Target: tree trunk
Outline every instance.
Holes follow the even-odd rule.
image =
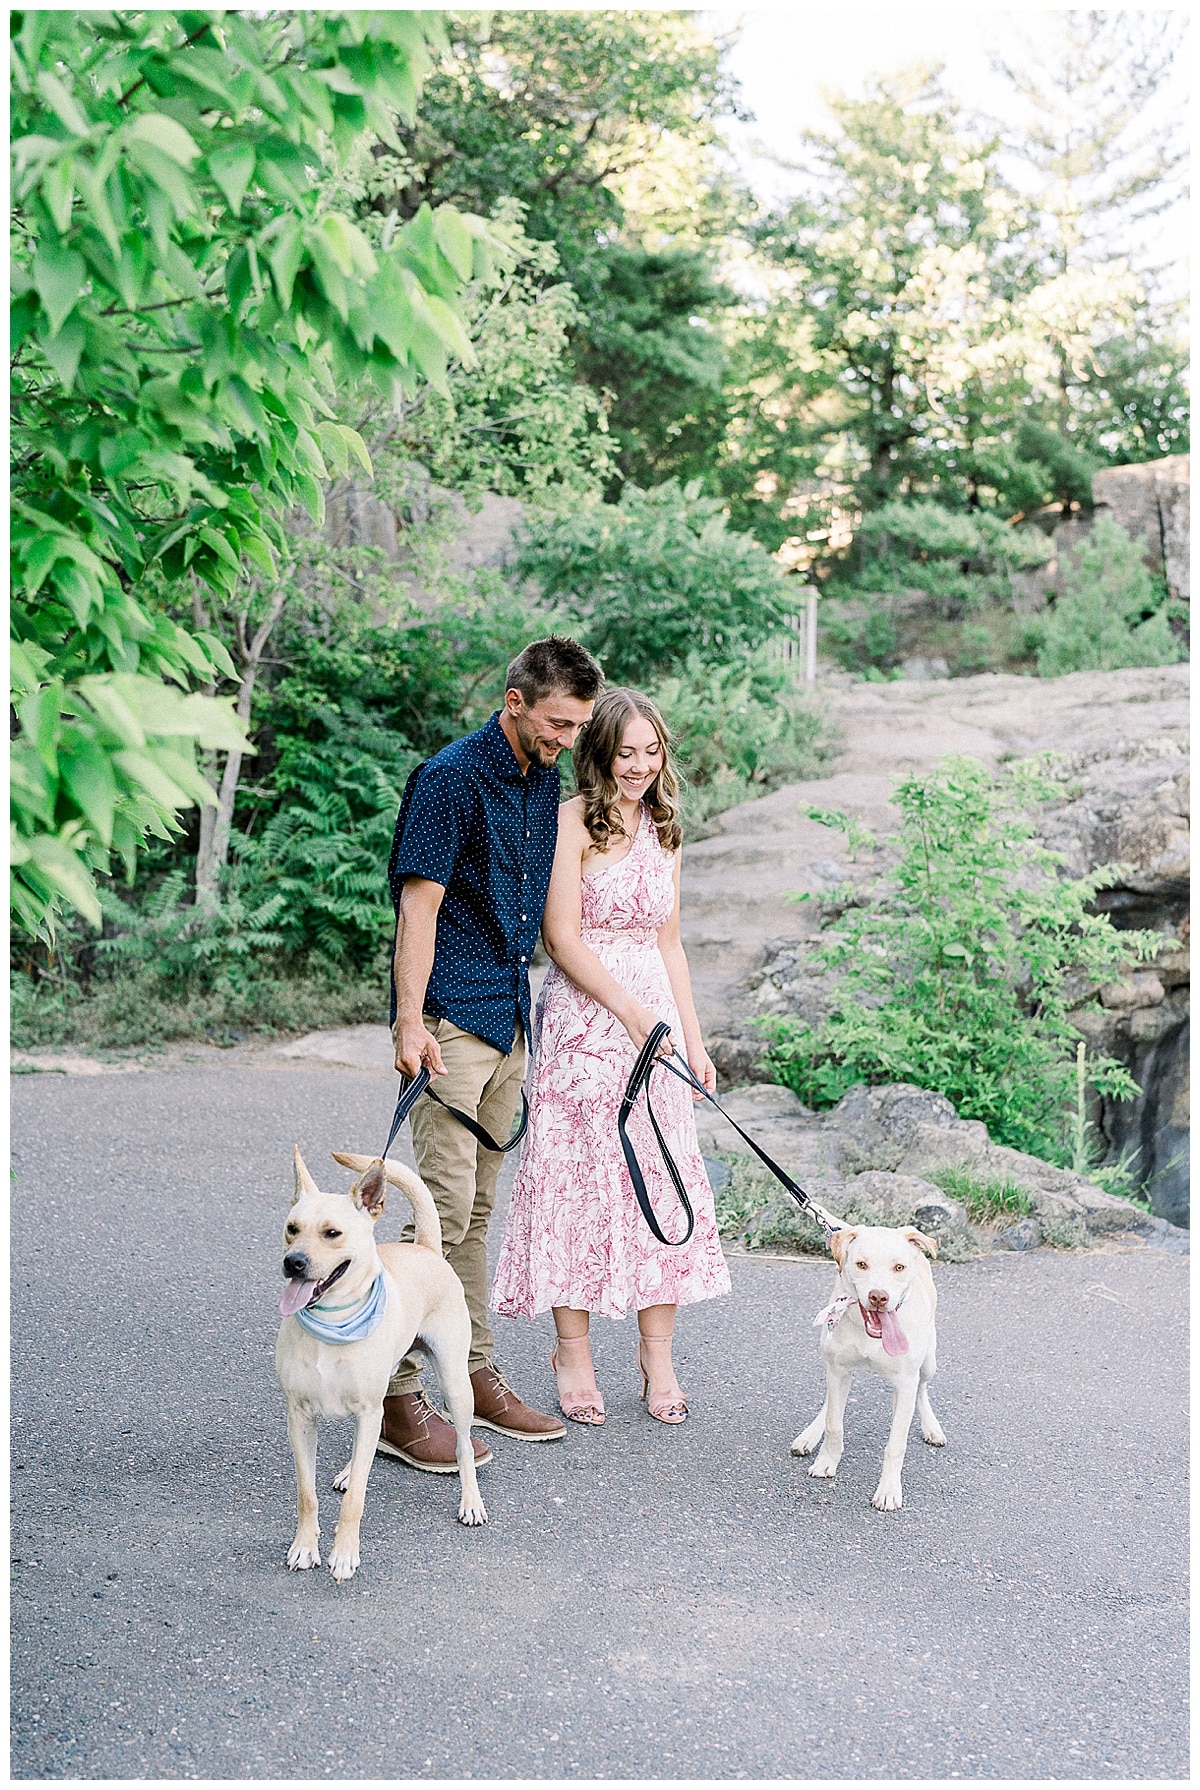
[[[233,817],[243,752],[238,750],[227,753],[223,769],[216,808],[207,807],[201,810],[200,833],[195,876],[195,906],[216,906],[221,873],[228,861]],[[248,644],[245,637],[245,617],[240,618],[238,628],[243,674],[235,711],[247,726],[250,719],[253,690],[261,657],[286,600],[286,591],[281,589],[276,592],[266,617]]]

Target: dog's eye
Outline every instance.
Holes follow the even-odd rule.
[[[900,1273],[905,1272],[907,1264],[900,1262],[894,1264],[894,1271]]]
[[[298,1228],[294,1223],[289,1223],[285,1228],[285,1236],[289,1238],[294,1238],[297,1234]]]
[[[322,1232],[326,1240],[334,1241],[340,1239],[343,1233],[339,1230],[330,1228]]]
[[[866,1270],[868,1266],[867,1260],[857,1260],[855,1266],[860,1270]]]

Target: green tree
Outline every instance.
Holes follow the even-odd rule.
[[[516,568],[519,576],[532,579],[545,599],[560,602],[572,618],[578,637],[600,658],[610,682],[648,685],[683,666],[690,653],[708,665],[725,663],[777,633],[795,608],[792,594],[777,565],[753,537],[729,530],[721,501],[704,496],[697,481],[683,488],[671,481],[648,492],[626,485],[617,504],[597,506],[559,521],[535,522],[527,530]]]
[[[214,800],[195,767],[194,745],[244,750],[245,734],[228,707],[188,688],[237,674],[221,639],[190,621],[189,585],[226,595],[250,571],[272,585],[285,541],[279,519],[298,504],[319,516],[325,479],[370,464],[359,435],[338,419],[338,385],[369,376],[393,398],[444,379],[450,355],[471,355],[456,306],[465,282],[508,253],[475,218],[426,208],[373,249],[351,219],[327,202],[326,168],[366,130],[394,143],[396,117],[413,118],[420,83],[444,37],[437,14],[14,13],[13,677],[20,731],[14,746],[14,909],[25,928],[46,932],[65,903],[99,922],[94,876],[118,854],[131,874],[146,831],[169,835],[186,805]],[[181,598],[174,617],[147,601],[149,567]]]
[[[720,116],[737,108],[714,38],[685,13],[517,12],[464,16],[455,23],[450,54],[427,85],[420,115],[403,137],[401,155],[377,145],[367,205],[379,212],[409,216],[423,203],[449,202],[491,215],[507,200],[520,203],[529,235],[553,244],[580,307],[571,329],[577,371],[608,404],[621,477],[645,484],[712,474],[723,431],[724,316],[733,297],[713,271],[713,251],[749,204],[714,157]]]

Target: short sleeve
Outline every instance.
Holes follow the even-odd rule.
[[[448,887],[455,864],[470,834],[471,789],[468,779],[456,768],[431,762],[422,769],[411,793],[403,828],[393,854],[392,877],[398,883],[408,876],[419,876]]]

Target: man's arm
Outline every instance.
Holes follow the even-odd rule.
[[[407,875],[400,896],[394,966],[397,1001],[396,1044],[396,1069],[409,1080],[415,1077],[424,1063],[434,1075],[446,1073],[438,1043],[426,1027],[423,1018],[425,996],[434,961],[437,917],[445,892],[445,886],[422,876]]]

